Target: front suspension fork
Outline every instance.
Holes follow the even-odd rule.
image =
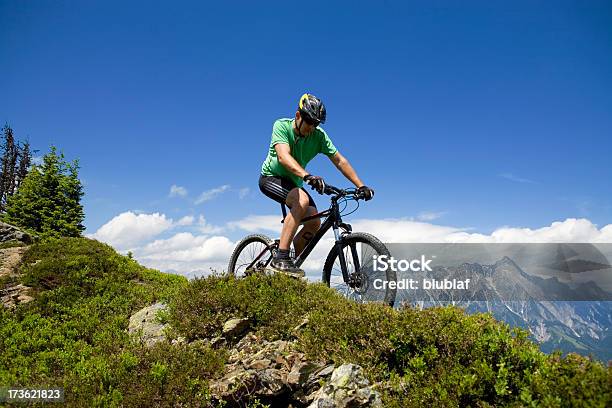
[[[335,247],[338,254],[339,259],[344,282],[348,284],[352,289],[356,283],[354,277],[349,276],[347,262],[343,251],[342,244],[342,237],[337,226],[334,226],[333,230],[335,235]],[[359,262],[358,258],[357,249],[355,245],[350,245],[350,248],[354,266],[355,270],[354,276],[359,273]]]

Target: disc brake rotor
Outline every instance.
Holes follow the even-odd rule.
[[[369,286],[369,282],[366,274],[359,272],[361,273],[355,273],[351,274],[350,279],[350,285],[354,291],[360,294],[363,294],[367,292]]]

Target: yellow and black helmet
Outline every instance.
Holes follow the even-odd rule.
[[[312,125],[317,126],[321,123],[325,123],[326,117],[326,110],[324,105],[320,99],[315,96],[311,94],[306,93],[301,96],[298,107],[298,110],[306,122]]]

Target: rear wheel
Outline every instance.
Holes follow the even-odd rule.
[[[264,235],[258,234],[254,234],[246,237],[239,242],[231,255],[228,267],[228,273],[238,277],[242,277],[253,274],[264,273],[266,268],[271,261],[276,250],[276,244],[272,239]]]
[[[373,264],[374,256],[391,255],[385,245],[377,238],[370,234],[364,233],[352,233],[343,237],[342,248],[346,262],[349,278],[349,282],[344,281],[338,252],[335,246],[329,254],[324,266],[322,279],[328,286],[337,290],[347,298],[360,302],[381,302],[393,306],[396,295],[396,289],[394,285],[389,285],[389,281],[396,283],[396,273],[388,268],[384,272],[374,271]]]

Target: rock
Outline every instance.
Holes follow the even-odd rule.
[[[18,228],[12,225],[0,221],[0,243],[10,241],[17,241],[26,244],[32,244],[36,238],[29,234],[22,231]]]
[[[271,360],[270,360],[266,358],[262,359],[259,359],[251,362],[249,366],[249,368],[257,370],[266,368],[270,367],[271,361]]]
[[[372,390],[368,381],[363,374],[363,370],[360,366],[352,364],[344,364],[333,371],[330,381],[318,391],[316,393],[312,402],[307,408],[342,407],[382,407],[382,401],[378,392]]]
[[[263,397],[277,397],[289,391],[286,382],[283,375],[279,370],[271,369],[267,369],[260,371],[256,371],[258,379],[260,386],[258,394]]]
[[[293,366],[287,378],[288,385],[297,386],[303,386],[308,380],[311,374],[315,371],[321,368],[320,364],[309,362],[302,362],[300,361]]]
[[[210,341],[210,346],[216,349],[217,349],[224,345],[225,344],[225,340],[223,337],[219,336],[216,337]]]
[[[307,360],[304,354],[296,350],[296,341],[269,341],[263,340],[252,333],[248,333],[231,348],[224,374],[221,378],[211,381],[210,387],[214,400],[230,407],[247,405],[250,400],[258,399],[262,403],[270,406],[329,407],[383,407],[379,392],[375,391],[363,374],[363,369],[357,365],[347,364],[335,368],[333,364],[325,364]]]
[[[255,375],[255,370],[241,370],[239,369],[228,373],[222,378],[214,382],[209,386],[214,396],[219,400],[225,401],[229,403],[242,401],[246,397],[253,394],[251,393],[257,388],[257,379]]]
[[[261,402],[273,406],[288,406],[287,402],[299,402],[298,406],[305,406],[303,399],[305,395],[303,385],[310,382],[313,392],[320,387],[316,375],[327,367],[323,364],[305,361],[304,355],[294,349],[295,343],[282,340],[272,341],[262,340],[250,332],[242,338],[230,351],[224,375],[220,379],[212,381],[210,385],[213,396],[218,401],[223,401],[230,406],[245,406],[247,401],[258,397]],[[332,374],[330,370],[328,376]]]
[[[238,337],[242,334],[249,328],[250,324],[250,320],[247,318],[243,318],[239,319],[233,319],[229,320],[224,324],[223,329],[223,336],[227,338],[234,338]]]
[[[150,346],[158,342],[167,339],[164,331],[167,325],[159,322],[156,318],[158,312],[167,309],[167,305],[163,303],[157,303],[142,309],[130,317],[128,332],[139,337],[141,341],[145,343],[145,345]]]
[[[8,276],[11,277],[18,277],[19,275],[18,267],[20,263],[23,256],[27,249],[26,247],[12,247],[10,248],[4,248],[0,249],[0,277]]]
[[[30,296],[30,292],[31,288],[27,286],[20,284],[15,285],[7,287],[3,289],[0,289],[0,301],[5,308],[11,309],[15,308],[18,304],[23,303],[27,303],[33,300],[33,296]]]
[[[320,387],[320,382],[328,380],[336,367],[332,364],[325,366],[321,367],[311,373],[305,383],[302,387],[306,395],[312,395],[314,391],[318,390]]]
[[[0,248],[0,279],[1,277],[5,285],[0,285],[0,301],[4,307],[12,309],[21,303],[27,303],[33,300],[30,287],[20,284],[21,278],[21,274],[19,268],[24,254],[28,248],[24,246],[14,246],[16,247]],[[0,231],[6,231],[6,227],[1,227],[9,225],[0,222]],[[0,234],[0,240],[3,238]]]

